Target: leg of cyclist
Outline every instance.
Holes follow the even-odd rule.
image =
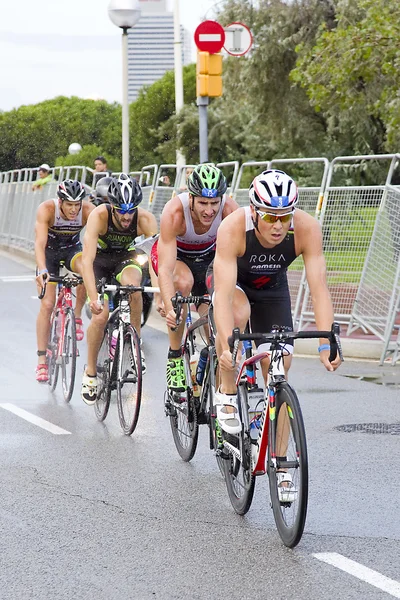
[[[168,389],[175,392],[185,391],[186,387],[185,373],[181,351],[181,343],[185,325],[186,305],[183,308],[183,317],[181,322],[174,332],[169,326],[168,328],[169,346],[166,376]],[[194,283],[193,275],[189,267],[182,261],[178,259],[174,271],[173,280],[175,291],[179,291],[183,296],[187,296],[191,293]]]
[[[37,347],[38,363],[36,369],[36,380],[39,382],[44,383],[48,381],[48,369],[46,361],[46,350],[50,333],[50,322],[51,314],[55,304],[56,292],[56,283],[49,283],[47,286],[45,295],[41,301],[39,313],[37,317],[36,327],[37,337]]]
[[[96,401],[97,389],[97,362],[98,354],[104,333],[105,326],[107,322],[109,312],[108,309],[108,302],[105,302],[104,307],[101,313],[97,315],[93,313],[87,332],[88,358],[87,363],[82,382],[81,396],[85,403],[92,406]]]
[[[130,295],[130,320],[140,339],[141,356],[142,366],[142,374],[144,374],[146,370],[145,355],[142,347],[141,330],[141,318],[143,306],[142,293],[135,293]],[[142,269],[134,260],[124,261],[122,269],[116,277],[117,281],[123,285],[129,285],[140,286],[142,279]]]
[[[241,425],[238,410],[236,396],[237,393],[235,381],[236,377],[236,368],[223,360],[224,353],[220,337],[217,332],[216,339],[216,343],[217,355],[221,358],[219,362],[220,368],[220,387],[216,394],[216,399],[217,417],[222,429],[228,433],[235,434],[241,432]],[[250,317],[250,304],[243,290],[236,288],[234,294],[232,305],[233,318],[235,327],[239,327],[240,331],[244,331]]]

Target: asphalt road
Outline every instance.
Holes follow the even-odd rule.
[[[138,426],[132,437],[122,436],[114,405],[104,425],[97,422],[93,409],[82,402],[78,393],[86,352],[85,340],[80,345],[77,383],[71,403],[66,405],[59,390],[52,395],[46,385],[35,383],[35,321],[39,306],[33,281],[22,280],[32,275],[32,269],[0,254],[0,288],[3,308],[0,318],[0,439],[1,463],[0,507],[1,533],[0,599],[82,599],[92,600],[135,599],[212,599],[220,597],[255,600],[303,599],[307,600],[400,598],[400,493],[398,479],[400,468],[400,435],[347,433],[334,429],[343,424],[378,423],[399,424],[400,393],[397,389],[325,372],[316,358],[295,358],[290,378],[301,400],[308,438],[310,469],[309,509],[304,535],[297,549],[287,550],[278,537],[269,505],[266,476],[258,479],[253,504],[245,518],[234,514],[214,458],[207,445],[207,434],[203,426],[196,455],[190,464],[183,463],[175,450],[168,422],[163,413],[164,371],[167,341],[165,333],[149,325],[142,330],[148,368],[144,383],[144,398]],[[13,412],[21,409],[69,433],[55,434]],[[352,363],[351,372],[365,372],[367,363]]]

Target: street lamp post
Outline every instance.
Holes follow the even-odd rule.
[[[141,11],[138,0],[111,0],[108,6],[108,14],[112,22],[123,30],[122,37],[122,80],[123,84],[122,113],[122,169],[124,173],[129,173],[129,113],[128,90],[128,29],[134,26],[138,21],[140,17]]]

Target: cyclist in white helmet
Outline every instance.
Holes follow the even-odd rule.
[[[236,211],[224,220],[218,231],[216,256],[213,264],[210,291],[214,291],[214,314],[218,333],[216,341],[220,367],[221,383],[217,396],[217,414],[220,425],[226,433],[237,434],[241,429],[236,399],[235,372],[227,340],[234,327],[239,327],[242,332],[250,319],[253,332],[269,332],[278,325],[293,330],[287,271],[290,264],[299,256],[303,257],[307,279],[313,302],[316,326],[320,330],[329,330],[334,320],[333,308],[326,280],[326,267],[322,247],[322,235],[320,226],[314,217],[296,207],[298,200],[298,191],[295,181],[282,170],[271,169],[265,171],[254,179],[249,189],[250,205]],[[320,339],[320,360],[328,371],[334,371],[341,363],[339,356],[330,364],[328,340]],[[294,345],[284,344],[288,354],[285,358],[285,371],[290,368]],[[268,358],[262,361],[263,376],[267,376]]]

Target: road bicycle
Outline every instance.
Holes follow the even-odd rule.
[[[286,380],[284,368],[285,344],[301,338],[328,338],[330,343],[330,362],[338,355],[343,359],[339,335],[341,327],[335,322],[330,331],[305,331],[295,332],[278,329],[266,334],[258,333],[241,333],[235,328],[228,340],[232,355],[232,364],[236,364],[236,358],[240,342],[258,341],[270,344],[270,350],[252,355],[252,343],[247,344],[246,355],[236,379],[238,407],[243,429],[237,436],[222,432],[222,441],[224,461],[224,475],[229,497],[235,511],[242,515],[248,511],[252,502],[256,477],[268,473],[271,505],[278,532],[284,544],[291,548],[297,545],[303,533],[306,519],[308,499],[308,462],[306,436],[300,404],[295,391]],[[256,364],[268,356],[270,360],[267,385],[260,403],[255,406],[251,395],[257,390],[256,375]],[[284,481],[287,487],[281,487]]]
[[[74,389],[76,370],[76,360],[79,353],[77,346],[75,314],[72,301],[73,295],[73,288],[83,283],[83,278],[77,275],[68,274],[64,276],[51,276],[45,280],[44,285],[38,298],[43,299],[48,283],[57,283],[57,299],[50,320],[50,333],[46,351],[46,360],[48,365],[49,383],[51,391],[55,390],[58,382],[60,366],[64,401],[70,402]]]
[[[177,325],[179,324],[182,306],[187,304],[186,328],[181,347],[186,381],[186,388],[184,392],[173,392],[167,389],[165,393],[165,413],[169,418],[174,442],[178,452],[182,459],[187,462],[192,459],[196,451],[198,439],[199,425],[206,423],[209,427],[209,439],[210,449],[216,453],[218,465],[222,474],[223,468],[219,450],[221,437],[221,432],[215,415],[214,404],[215,391],[217,386],[217,359],[214,342],[215,338],[215,327],[213,322],[211,300],[209,296],[182,296],[178,291],[172,299],[172,303],[177,316]],[[201,339],[206,349],[206,360],[201,370],[195,374],[191,366],[194,356],[198,354],[197,337]],[[208,314],[203,315],[193,322],[190,307],[191,305],[209,304]],[[203,333],[206,326],[207,334]]]
[[[114,302],[115,308],[111,313],[107,322],[98,355],[97,364],[97,377],[98,385],[96,401],[94,407],[96,416],[99,421],[104,421],[108,413],[110,404],[112,391],[116,390],[119,421],[125,435],[131,435],[135,429],[137,424],[140,410],[142,391],[142,365],[140,343],[140,339],[135,328],[130,322],[130,313],[129,298],[132,293],[140,292],[150,293],[159,292],[158,288],[147,286],[120,285],[119,283],[112,285],[105,284],[104,279],[98,286],[100,302],[104,302],[104,293],[115,293]]]

